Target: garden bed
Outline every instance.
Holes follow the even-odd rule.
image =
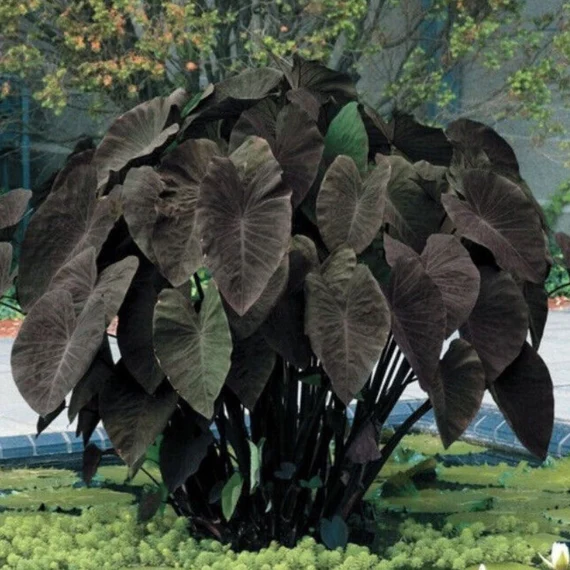
[[[436,437],[425,434],[406,436],[367,497],[369,507],[365,520],[352,521],[356,529],[363,528],[372,538],[367,548],[349,546],[346,551],[327,551],[308,538],[291,550],[273,545],[263,552],[237,554],[227,547],[207,539],[199,543],[188,537],[185,521],[176,518],[170,510],[146,523],[137,523],[136,503],[152,480],[141,472],[132,482],[126,482],[126,468],[118,465],[102,466],[89,488],[84,484],[75,470],[49,468],[0,470],[0,567],[36,570],[46,569],[135,568],[164,568],[292,570],[358,569],[437,568],[463,570],[484,562],[489,570],[539,567],[538,551],[546,555],[554,541],[565,540],[570,532],[570,459],[548,461],[541,466],[511,459],[508,464],[490,450],[459,441],[446,453]]]

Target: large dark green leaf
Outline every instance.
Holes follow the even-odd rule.
[[[544,281],[547,269],[547,260],[545,254],[544,238],[540,219],[533,204],[527,198],[519,187],[508,179],[485,170],[469,170],[464,173],[460,180],[461,191],[467,200],[462,200],[451,194],[442,195],[442,202],[449,216],[455,225],[459,234],[489,249],[500,266],[523,279],[536,283]]]
[[[429,236],[439,231],[445,213],[440,203],[424,190],[421,179],[413,165],[401,157],[395,155],[388,157],[392,167],[390,180],[388,186],[388,197],[385,212],[385,221],[390,225],[390,235],[409,245],[418,253],[422,251]]]
[[[435,234],[428,238],[426,246],[422,252],[421,259],[427,273],[440,290],[446,311],[446,336],[457,330],[466,320],[471,313],[478,297],[480,277],[479,272],[467,252],[457,237],[451,235]]]
[[[8,192],[0,196],[0,229],[16,225],[24,215],[28,207],[28,204],[32,194],[31,190],[17,189]]]
[[[349,265],[345,265],[348,277],[344,290],[331,287],[325,277],[316,273],[310,273],[306,280],[307,297],[306,328],[313,349],[331,380],[334,391],[341,400],[348,404],[363,386],[368,378],[386,342],[390,327],[388,307],[376,281],[366,266],[358,265],[354,269]],[[339,265],[345,262],[340,258]]]
[[[458,439],[467,428],[476,415],[480,408],[485,390],[485,371],[476,351],[469,343],[462,339],[455,339],[440,362],[439,377],[430,389],[429,393],[440,435],[443,443],[446,448]]]
[[[149,395],[131,378],[125,368],[118,365],[118,371],[116,375],[111,381],[107,382],[99,397],[99,408],[104,427],[117,453],[131,467],[142,458],[148,448],[164,430],[171,415],[176,408],[177,394],[168,386],[163,386],[153,395]]]
[[[29,405],[39,414],[44,416],[57,408],[61,402],[87,371],[100,346],[105,331],[104,308],[103,301],[93,302],[76,318],[71,294],[64,290],[53,290],[45,294],[34,306],[24,321],[13,346],[11,359],[12,371],[17,387]]]
[[[206,455],[208,448],[215,440],[211,431],[196,433],[196,428],[188,417],[184,417],[179,413],[175,413],[164,432],[164,436],[160,448],[160,470],[165,484],[171,493],[184,484],[186,479],[197,472],[203,459]]]
[[[224,383],[230,368],[232,345],[230,330],[219,294],[214,284],[210,284],[206,290],[200,313],[197,315],[189,300],[176,290],[166,289],[159,294],[154,316],[154,341],[157,357],[170,382],[183,399],[187,401],[194,410],[207,418],[212,418],[214,411],[214,403]]]
[[[226,306],[226,312],[232,329],[238,338],[243,339],[248,337],[256,331],[265,320],[275,306],[278,300],[284,291],[288,281],[289,267],[289,256],[286,255],[280,265],[270,279],[268,284],[257,301],[241,318],[230,306]]]
[[[350,76],[344,73],[332,70],[328,68],[318,61],[304,59],[298,55],[294,54],[292,68],[285,68],[284,72],[287,79],[292,88],[305,88],[314,93],[322,102],[331,97],[341,101],[346,100],[352,100],[357,98],[357,93],[355,85]]]
[[[344,549],[347,545],[349,533],[349,529],[345,521],[340,516],[336,515],[331,519],[322,518],[320,521],[320,535],[323,542],[329,549],[333,550],[339,548]]]
[[[99,252],[116,220],[118,213],[116,198],[112,196],[96,199],[96,173],[94,168],[88,165],[81,165],[69,172],[68,176],[61,180],[61,186],[50,194],[46,200],[31,219],[25,235],[21,252],[18,283],[18,297],[23,309],[28,310],[33,304],[47,289],[51,280],[63,265],[85,249],[92,247]]]
[[[227,377],[226,384],[238,397],[245,407],[252,411],[267,382],[276,364],[276,353],[267,343],[262,334],[258,332],[246,339],[235,342],[231,358],[231,367]]]
[[[247,153],[242,152],[240,158],[250,157],[250,161],[238,162],[238,168],[231,159],[214,157],[202,182],[197,208],[197,221],[206,265],[211,271],[225,299],[239,315],[244,315],[259,298],[287,251],[291,230],[291,193],[281,184],[281,168],[273,156],[267,142],[262,139],[256,139],[248,147]]]
[[[528,327],[528,308],[520,289],[508,273],[484,266],[480,268],[480,292],[475,306],[468,320],[460,329],[461,335],[469,341],[476,350],[484,366],[488,383],[494,381],[503,371],[518,355],[526,338]]]
[[[340,155],[334,161],[325,174],[317,199],[317,219],[320,232],[327,247],[331,251],[343,245],[351,248],[359,255],[372,241],[378,232],[383,222],[386,191],[391,169],[390,163],[379,155],[379,163],[363,183],[355,162],[348,156]]]
[[[392,312],[392,331],[396,342],[407,358],[423,389],[428,391],[435,381],[446,328],[446,314],[442,294],[423,266],[419,259],[412,257],[402,257],[397,259],[393,266],[387,291],[387,296]]]
[[[552,434],[554,418],[554,408],[553,385],[547,366],[542,359],[526,341],[519,356],[503,372],[489,388],[496,403],[522,444],[532,453],[544,460],[547,456],[550,439]]]
[[[281,109],[273,99],[264,99],[253,107],[243,112],[232,130],[229,147],[230,152],[236,150],[249,136],[259,136],[268,142],[275,157],[283,168],[283,181],[292,189],[294,206],[300,203],[309,189],[316,176],[323,149],[323,139],[315,122],[301,104],[289,104]]]
[[[178,123],[167,124],[173,102],[169,97],[157,97],[146,102],[142,103],[120,116],[111,126],[97,148],[93,161],[97,169],[98,187],[102,187],[107,183],[111,172],[118,172],[134,160],[151,154],[158,148],[162,146],[179,131]]]
[[[326,161],[331,162],[339,155],[346,155],[353,159],[359,171],[362,173],[366,172],[368,159],[368,138],[366,130],[358,109],[358,104],[355,102],[350,102],[341,109],[341,110],[331,122],[327,130],[323,155]]]
[[[135,379],[149,394],[153,393],[164,377],[154,354],[153,341],[153,319],[154,309],[160,287],[158,271],[142,257],[136,274],[118,313],[117,341],[124,365]]]
[[[10,243],[0,243],[0,296],[2,296],[7,289],[12,285],[13,277],[11,269],[13,249]]]

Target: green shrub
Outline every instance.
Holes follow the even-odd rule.
[[[60,173],[47,199],[32,217],[22,245],[17,287],[19,301],[28,313],[12,350],[13,375],[23,397],[48,422],[67,407],[87,442],[100,418],[119,456],[135,470],[158,435],[163,434],[157,458],[171,506],[189,519],[194,534],[208,534],[239,548],[257,548],[275,539],[289,547],[309,533],[333,549],[348,542],[347,519],[362,508],[362,498],[401,438],[419,417],[432,408],[445,446],[456,440],[476,415],[487,386],[525,447],[544,458],[553,424],[552,382],[538,351],[547,311],[544,283],[548,268],[542,212],[521,177],[513,150],[495,131],[479,123],[462,118],[444,131],[418,124],[411,116],[396,113],[388,123],[360,102],[348,76],[295,56],[292,66],[247,71],[191,96],[182,90],[141,104],[117,119],[96,149],[75,155]],[[407,385],[418,381],[427,399],[379,449],[379,432]],[[120,362],[111,359],[106,327],[117,313]],[[159,492],[144,499],[145,518],[161,505]],[[100,454],[90,446],[86,455],[86,473],[93,474]],[[457,330],[460,334],[441,359],[444,341]],[[347,406],[356,399],[354,417]]]

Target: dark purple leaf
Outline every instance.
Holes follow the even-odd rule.
[[[548,369],[543,360],[529,344],[525,342],[519,355],[489,387],[495,401],[511,427],[521,442],[529,451],[543,460],[547,457],[550,440],[552,434],[554,418],[554,408],[553,385]]]
[[[485,371],[476,351],[469,343],[462,339],[456,339],[451,344],[440,363],[439,380],[432,385],[429,394],[441,438],[445,448],[457,440],[463,433],[477,414],[480,408],[485,390]]]
[[[94,167],[82,164],[74,169],[61,181],[61,185],[56,191],[52,192],[31,219],[24,238],[20,260],[18,283],[18,296],[20,303],[25,310],[29,310],[35,301],[40,298],[47,289],[51,280],[62,266],[84,250],[93,247],[98,254],[119,214],[116,198],[112,196],[96,199],[96,175]]]
[[[89,443],[85,448],[83,452],[82,463],[82,477],[85,484],[89,486],[93,478],[97,471],[103,455],[101,449],[93,443]]]
[[[391,172],[391,165],[386,159],[379,157],[379,162],[368,177],[363,181],[354,161],[349,156],[340,155],[334,161],[324,176],[317,199],[316,213],[319,230],[328,249],[332,251],[341,246],[351,247],[358,255],[369,245],[377,234],[383,222],[387,188]]]
[[[471,170],[463,173],[460,184],[462,192],[466,199],[462,200],[451,194],[442,195],[442,202],[459,235],[467,238],[489,249],[494,255],[498,265],[523,279],[536,283],[543,283],[547,270],[544,239],[540,218],[534,206],[523,193],[519,186],[507,179],[485,170]]]
[[[256,403],[267,383],[276,363],[276,353],[269,346],[261,333],[256,333],[248,338],[235,342],[231,358],[231,367],[226,380],[226,384],[236,395],[245,407],[252,411]]]
[[[129,466],[133,466],[146,452],[147,448],[155,441],[157,436],[162,433],[176,407],[177,395],[169,386],[164,386],[153,395],[149,395],[131,378],[125,368],[121,367],[119,372],[111,381],[107,382],[99,397],[99,408],[104,427],[117,453]]]
[[[516,357],[520,352],[527,335],[528,325],[528,308],[520,289],[508,273],[484,266],[480,268],[480,292],[474,308],[466,323],[460,329],[461,336],[468,340],[476,350],[485,368],[487,382],[493,382]]]
[[[328,280],[325,274],[310,273],[306,280],[307,300],[306,329],[313,349],[331,380],[334,392],[347,405],[364,385],[377,361],[386,342],[390,327],[388,307],[376,281],[366,266],[358,265],[354,269],[340,257],[328,266],[339,264],[339,269],[332,272],[336,276],[340,274],[341,267],[345,268],[347,279],[343,279],[344,290]]]
[[[57,408],[44,416],[39,416],[37,421],[36,428],[36,438],[62,413],[66,406],[65,400],[63,400]]]
[[[405,355],[417,377],[422,388],[428,392],[435,381],[446,328],[446,313],[441,292],[429,275],[418,258],[403,257],[396,260],[393,266],[387,291],[387,296],[392,312],[392,332],[398,345]]]
[[[167,123],[174,101],[167,97],[157,97],[135,107],[122,115],[113,123],[98,146],[92,163],[97,167],[98,188],[107,184],[111,172],[118,172],[135,159],[150,155],[158,148],[164,145],[179,129],[179,125],[175,123],[168,125]]]
[[[37,413],[44,416],[57,408],[65,397],[75,386],[87,371],[101,344],[105,330],[104,311],[103,300],[91,303],[76,319],[71,294],[64,290],[54,290],[47,293],[35,304],[23,323],[13,346],[11,359],[12,371],[18,389],[27,402]]]
[[[101,418],[99,412],[99,400],[98,395],[95,395],[88,404],[81,408],[77,418],[76,435],[77,437],[82,436],[84,447],[86,447]]]
[[[356,437],[346,453],[347,458],[354,463],[361,464],[365,464],[369,462],[378,460],[382,455],[379,448],[377,431],[369,420],[361,430]]]
[[[171,422],[165,430],[160,450],[160,470],[165,484],[171,493],[184,484],[186,480],[197,472],[207,453],[209,446],[215,441],[211,431],[204,432],[197,435],[196,430],[188,418],[175,414]]]
[[[523,294],[528,307],[529,321],[529,328],[533,349],[538,350],[541,342],[546,324],[548,313],[548,294],[543,284],[537,284],[526,282],[523,285]]]
[[[313,121],[317,121],[320,113],[320,103],[316,96],[315,96],[307,89],[302,87],[289,90],[286,94],[288,101],[295,104],[305,111]]]
[[[151,519],[159,510],[163,502],[163,491],[159,487],[158,489],[144,492],[140,500],[138,507],[137,518],[139,522],[145,522]]]
[[[0,229],[6,228],[16,225],[24,215],[27,209],[32,194],[31,190],[18,189],[12,190],[0,196]]]
[[[274,158],[268,144],[262,139],[253,137],[233,153],[232,159],[214,157],[202,183],[197,209],[197,220],[206,265],[210,270],[224,297],[239,315],[244,315],[259,298],[286,253],[290,238],[292,209],[289,191],[284,190],[281,181],[281,168]]]

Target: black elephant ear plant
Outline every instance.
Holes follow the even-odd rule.
[[[32,217],[23,244],[16,291],[27,315],[12,351],[13,375],[21,394],[46,423],[65,409],[87,443],[101,419],[117,454],[135,470],[160,434],[159,467],[173,507],[187,518],[195,535],[209,534],[242,548],[258,548],[275,539],[288,546],[304,535],[314,535],[332,548],[347,542],[349,517],[361,511],[363,497],[399,441],[416,420],[432,408],[445,446],[458,439],[476,414],[487,389],[523,444],[535,455],[545,458],[553,425],[553,393],[549,372],[537,353],[548,309],[543,284],[550,266],[540,210],[522,179],[512,148],[490,128],[470,120],[455,121],[446,132],[418,124],[411,116],[396,113],[388,123],[359,101],[349,77],[296,56],[291,67],[248,70],[192,97],[183,91],[142,103],[116,120],[95,150],[76,155],[58,176],[46,200]],[[406,387],[415,381],[425,390],[426,400],[380,447],[380,430]],[[116,315],[119,361],[113,362],[107,328]]]

